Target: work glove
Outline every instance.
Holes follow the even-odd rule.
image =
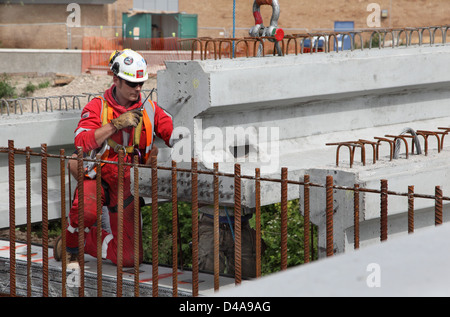
[[[134,110],[125,112],[118,117],[114,119],[111,120],[111,122],[117,130],[120,130],[124,128],[134,126],[132,127],[137,127],[142,116],[143,115],[141,110],[140,109],[136,109]]]

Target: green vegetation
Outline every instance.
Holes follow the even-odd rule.
[[[46,82],[40,83],[37,86],[28,81],[28,83],[24,89],[23,95],[26,96],[30,95],[31,94],[38,89],[46,88],[50,86],[50,82],[48,81],[44,81]]]
[[[12,84],[10,75],[4,74],[0,76],[0,99],[2,98],[9,99],[28,96],[37,90],[40,89],[46,88],[50,86],[50,82],[48,81],[43,82],[36,85],[30,82],[27,84],[20,95],[17,92],[17,88]]]
[[[267,248],[262,256],[262,275],[280,271],[281,257],[280,249],[281,241],[281,203],[272,205],[261,207],[261,226],[262,238]],[[304,258],[303,241],[304,235],[303,218],[300,214],[298,200],[288,202],[288,267],[298,265],[304,263]],[[172,203],[158,204],[158,259],[160,264],[172,265]],[[189,244],[192,240],[192,229],[191,204],[182,202],[184,203],[179,203],[178,210],[183,259],[183,265],[190,268],[192,264],[192,251]],[[152,219],[151,206],[147,206],[142,209],[143,219],[143,229],[144,261],[148,262],[152,262],[152,228],[151,223]],[[255,215],[250,221],[250,225],[255,229]],[[317,251],[317,233],[314,236],[314,247]]]
[[[10,79],[10,77],[6,74],[4,74],[0,76],[0,99],[3,98],[13,98],[17,97],[16,91],[15,87],[11,84]]]

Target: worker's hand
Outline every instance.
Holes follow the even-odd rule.
[[[111,122],[117,130],[120,130],[127,127],[132,127],[130,126],[136,127],[139,123],[140,119],[142,116],[142,112],[139,108],[134,110],[125,112],[118,117],[114,119],[111,120]]]
[[[153,145],[152,149],[151,149],[149,157],[146,163],[144,164],[149,165],[151,164],[151,158],[154,156],[158,157],[157,156],[159,151],[157,146]]]

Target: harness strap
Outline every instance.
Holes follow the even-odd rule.
[[[111,149],[112,149],[116,152],[117,152],[121,149],[122,149],[127,153],[129,154],[134,153],[134,149],[135,149],[134,145],[128,146],[124,146],[120,144],[119,144],[110,138],[107,141],[107,142]]]

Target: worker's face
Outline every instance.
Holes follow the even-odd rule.
[[[120,96],[128,101],[133,102],[137,101],[139,99],[142,88],[144,82],[137,83],[131,82],[129,82],[125,80],[115,76],[114,78],[114,82],[116,86],[116,94],[120,95]]]

